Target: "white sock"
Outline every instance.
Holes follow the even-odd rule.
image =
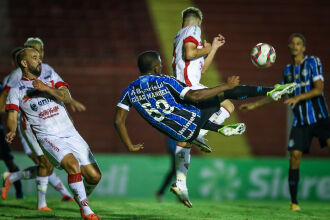
[[[42,208],[46,206],[47,206],[46,201],[46,196],[48,181],[48,176],[45,177],[37,176],[36,179],[38,195],[38,209]]]
[[[87,183],[85,179],[83,181],[85,188],[87,196],[89,196],[93,191],[97,185],[98,184],[94,185]]]
[[[37,170],[37,166],[31,166],[33,167],[29,167],[22,171],[21,170],[16,172],[11,173],[10,178],[9,176],[9,180],[12,184],[13,183],[19,180],[24,179],[32,179],[36,177]]]
[[[9,176],[9,180],[12,184],[13,183],[24,178],[23,173],[23,171],[19,171],[11,173],[10,178]]]
[[[212,122],[216,124],[221,125],[226,119],[230,117],[230,112],[226,109],[223,107],[221,107],[219,111],[213,114],[213,115],[208,119]]]
[[[176,147],[175,155],[176,173],[176,185],[182,189],[187,189],[186,182],[186,177],[188,170],[190,162],[190,148],[184,148],[178,145]]]
[[[62,194],[63,195],[67,195],[65,196],[71,197],[71,195],[63,183],[60,179],[56,174],[54,171],[49,177],[49,182],[54,188],[56,190]]]
[[[76,173],[78,174],[69,174],[68,176],[68,180],[69,186],[78,204],[83,210],[85,216],[89,215],[89,214],[93,213],[88,204],[85,188],[82,180],[81,173]]]

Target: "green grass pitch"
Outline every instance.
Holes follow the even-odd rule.
[[[224,219],[233,220],[237,219],[241,220],[258,219],[262,220],[281,219],[281,220],[288,219],[330,219],[330,206],[329,202],[305,201],[301,202],[302,211],[298,212],[293,212],[289,211],[289,203],[286,201],[258,201],[254,200],[244,201],[213,201],[192,199],[193,208],[189,209],[172,199],[167,199],[163,202],[159,203],[151,199],[122,199],[100,198],[90,198],[89,202],[93,210],[103,219],[184,219]],[[48,198],[48,206],[55,211],[49,212],[39,212],[35,210],[36,204],[36,198],[27,198],[23,200],[17,200],[12,197],[0,202],[0,219],[80,219],[80,215],[78,207],[74,202],[59,202],[59,198]]]

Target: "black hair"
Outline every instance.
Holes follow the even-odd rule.
[[[152,72],[153,70],[153,69],[157,63],[155,62],[159,61],[159,53],[155,51],[146,51],[142,53],[138,56],[138,60],[137,63],[140,73],[145,73]]]
[[[303,42],[303,46],[307,45],[306,44],[306,40],[304,36],[302,34],[298,33],[294,33],[292,34],[291,34],[289,38],[289,42],[295,37],[296,37],[300,38]]]

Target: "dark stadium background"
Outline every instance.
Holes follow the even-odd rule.
[[[42,0],[11,0],[9,1],[0,1],[0,73],[1,79],[12,71],[10,52],[14,47],[21,46],[28,37],[40,37],[45,43],[45,62],[51,65],[70,85],[72,95],[87,106],[87,112],[72,114],[76,127],[92,148],[93,152],[120,153],[126,152],[113,128],[113,115],[118,98],[126,85],[137,77],[136,58],[139,53],[145,50],[155,50],[160,51],[161,47],[156,34],[146,1],[126,0],[119,1],[65,0],[48,1]],[[291,0],[268,1],[258,0],[247,1],[241,0],[196,0],[193,4],[204,12],[203,29],[209,40],[218,33],[225,35],[227,42],[217,55],[215,61],[217,69],[223,73],[222,78],[234,74],[240,75],[242,84],[259,84],[270,86],[279,82],[283,68],[290,60],[287,49],[287,40],[290,34],[296,32],[302,33],[307,39],[307,55],[318,55],[322,60],[325,79],[325,93],[328,103],[330,95],[330,77],[328,73],[330,68],[329,47],[330,21],[330,1]],[[238,111],[239,119],[247,124],[248,128],[246,133],[252,154],[256,156],[286,156],[286,107],[282,104],[274,104],[246,114]],[[166,138],[146,123],[134,112],[128,117],[127,125],[134,142],[144,142],[146,146],[142,153],[161,154],[167,151]],[[268,70],[258,69],[252,65],[249,56],[251,48],[258,42],[267,42],[273,45],[277,53],[276,63]],[[314,141],[311,156],[329,156],[326,150],[319,150],[318,143]],[[23,151],[17,139],[12,147],[16,151]],[[173,24],[179,29],[181,24]],[[237,107],[241,102],[235,102]],[[163,72],[170,72],[166,68]]]

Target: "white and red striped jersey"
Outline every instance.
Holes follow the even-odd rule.
[[[204,48],[201,39],[201,31],[200,27],[196,25],[192,25],[181,29],[176,36],[174,40],[174,52],[172,62],[173,73],[178,80],[184,83],[188,86],[196,86],[199,84],[201,77],[201,73],[204,63],[204,57],[200,57],[195,59],[190,60],[186,60],[184,53],[185,53],[184,44],[190,42],[194,43],[198,49]]]
[[[37,136],[42,135],[53,135],[59,137],[65,137],[75,130],[66,110],[64,103],[57,100],[57,99],[45,92],[41,92],[35,89],[32,84],[33,81],[23,77],[15,86],[10,89],[6,103],[6,111],[11,110],[21,111],[30,126]],[[62,86],[68,87],[68,84],[64,82],[58,74],[53,71],[52,72],[42,71],[41,75],[37,78],[49,86],[55,88],[59,88]]]
[[[15,87],[20,80],[21,80],[23,75],[21,70],[22,69],[18,68],[14,70],[11,73],[5,77],[3,81],[3,86],[6,91],[9,92],[10,88]],[[52,67],[47,64],[43,63],[41,65],[41,75],[44,74],[50,74],[53,72],[57,74]]]

